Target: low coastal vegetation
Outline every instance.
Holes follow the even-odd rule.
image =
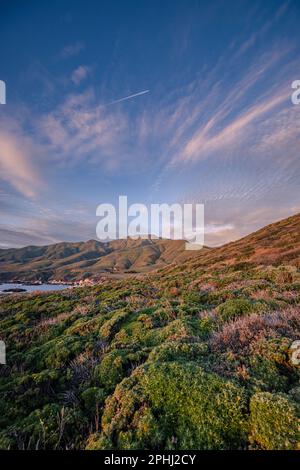
[[[299,449],[300,370],[291,357],[291,344],[300,338],[300,215],[268,227],[240,241],[195,255],[181,263],[174,263],[156,272],[141,277],[106,281],[98,285],[50,293],[5,295],[0,300],[0,334],[7,347],[7,365],[0,366],[0,449],[264,449]]]

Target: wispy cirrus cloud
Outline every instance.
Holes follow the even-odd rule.
[[[188,160],[199,159],[207,157],[211,152],[215,152],[221,150],[225,151],[228,146],[237,144],[241,145],[245,133],[248,132],[251,125],[271,111],[276,110],[276,107],[287,101],[290,94],[290,90],[284,90],[273,97],[269,98],[258,104],[252,106],[243,113],[230,121],[220,131],[218,119],[214,117],[196,131],[188,141],[180,155],[175,158],[181,161]]]
[[[291,0],[287,0],[281,4],[275,12],[273,16],[269,18],[266,22],[264,22],[262,26],[250,35],[246,40],[242,42],[240,46],[237,50],[235,54],[235,58],[239,57],[246,53],[247,51],[256,45],[258,41],[262,40],[269,31],[271,30],[287,11]]]
[[[170,90],[170,94],[161,100],[161,106],[153,112],[146,110],[141,117],[138,129],[139,140],[143,146],[159,137],[163,145],[160,159],[155,161],[158,175],[152,188],[157,196],[172,186],[189,202],[204,202],[206,207],[206,244],[217,245],[240,237],[266,224],[300,211],[294,207],[299,195],[300,162],[299,158],[300,140],[299,107],[291,105],[291,84],[298,69],[297,50],[292,43],[278,40],[276,44],[263,47],[263,37],[285,12],[286,6],[277,12],[275,20],[262,29],[260,34],[242,48],[240,43],[235,49],[228,49],[211,70],[203,70],[196,79],[182,87]],[[250,54],[252,46],[260,40],[260,53]],[[239,65],[247,60],[247,67]],[[257,206],[263,209],[257,213]]]
[[[35,148],[31,139],[21,136],[15,132],[14,133],[0,129],[0,169],[1,179],[7,182],[16,190],[25,196],[31,198],[33,198],[41,187],[41,175],[38,168],[38,165],[34,163],[33,156],[35,152]]]
[[[284,44],[281,49],[273,48],[250,62],[247,70],[238,76],[233,83],[227,83],[231,71],[226,71],[225,76],[220,78],[219,67],[226,62],[226,57],[222,58],[213,70],[181,88],[174,88],[154,104],[150,103],[145,107],[140,107],[135,115],[129,116],[124,108],[106,106],[99,103],[91,87],[82,92],[67,95],[64,100],[46,112],[31,116],[28,123],[28,115],[21,125],[22,131],[17,133],[20,144],[29,124],[31,137],[31,142],[44,156],[45,165],[75,165],[82,160],[90,164],[101,163],[104,169],[116,169],[126,164],[127,170],[143,162],[152,167],[153,174],[159,172],[161,180],[174,165],[189,165],[209,159],[217,161],[221,159],[235,158],[239,155],[259,155],[263,151],[267,155],[275,140],[282,147],[288,144],[287,138],[297,142],[297,130],[292,124],[294,109],[285,109],[289,103],[290,90],[286,78],[290,75],[294,63],[287,61],[282,66],[282,61],[291,49]],[[145,158],[157,144],[161,148],[156,158]],[[276,80],[270,80],[270,75],[277,67],[281,67]],[[86,77],[79,66],[74,72],[78,71],[78,83]],[[114,101],[119,102],[147,92],[145,91]],[[14,176],[15,187],[21,188],[21,179]],[[26,151],[26,145],[18,144],[18,148],[22,147],[22,152]],[[27,174],[24,181],[30,181]],[[27,156],[23,161],[31,161]]]
[[[36,186],[34,176],[38,168],[46,170],[47,166],[52,165],[75,165],[82,160],[88,163],[101,163],[105,169],[120,164],[122,159],[121,147],[127,136],[126,131],[128,124],[127,116],[119,111],[109,109],[98,103],[91,88],[81,93],[68,94],[63,101],[46,112],[35,113],[14,108],[16,112],[1,116],[1,140],[0,157],[3,170],[0,178],[11,180],[16,188],[31,194]]]
[[[0,247],[12,246],[18,247],[30,244],[41,245],[56,243],[63,241],[77,241],[90,239],[95,237],[95,217],[92,217],[89,209],[84,205],[80,203],[76,204],[70,208],[63,201],[59,211],[57,207],[52,207],[50,201],[46,206],[40,203],[36,200],[29,201],[24,200],[18,201],[19,196],[9,198],[10,208],[1,206],[1,192],[0,195],[0,212],[1,216],[0,231]]]
[[[115,161],[121,158],[119,151],[124,137],[124,131],[127,123],[126,116],[118,112],[110,112],[101,105],[97,104],[93,92],[89,90],[80,94],[69,95],[64,102],[51,111],[39,117],[36,123],[36,132],[38,138],[48,150],[49,155],[56,161],[74,164],[80,160],[100,162],[106,167],[109,167],[111,160]]]
[[[95,166],[101,163],[101,172],[109,172],[118,168],[124,163],[124,149],[122,145],[126,140],[127,117],[119,111],[110,111],[101,105],[97,103],[91,90],[81,93],[71,94],[55,107],[44,113],[31,112],[22,106],[0,116],[0,181],[5,182],[16,192],[29,199],[33,199],[45,192],[50,173],[55,177],[55,172],[64,168],[64,171],[81,163]]]
[[[169,171],[175,166],[185,167],[209,160],[217,165],[224,160],[238,161],[239,167],[247,158],[261,164],[272,158],[275,162],[279,153],[295,156],[289,160],[295,160],[300,141],[298,126],[295,122],[298,110],[290,103],[291,85],[297,64],[292,46],[284,43],[265,51],[257,57],[252,58],[247,67],[232,77],[230,68],[224,68],[222,77],[219,67],[223,68],[227,56],[221,58],[215,68],[184,87],[173,91],[163,105],[153,113],[143,112],[138,129],[139,139],[143,145],[158,135],[163,145],[162,155],[163,170],[160,163],[159,185],[168,177]],[[232,55],[227,58],[232,68],[237,66],[239,60],[235,58],[236,63],[230,63]],[[277,164],[286,169],[286,163],[283,159]],[[276,140],[277,146],[273,148]],[[274,173],[274,178],[278,169]]]

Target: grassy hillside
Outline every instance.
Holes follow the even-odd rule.
[[[293,449],[299,448],[300,369],[291,359],[292,342],[300,339],[300,232],[300,214],[267,227],[243,239],[220,248],[200,252],[187,259],[138,278],[105,282],[98,286],[72,289],[60,293],[9,295],[0,299],[0,334],[7,346],[8,366],[0,366],[0,448],[59,449]]]
[[[86,278],[97,278],[101,275],[106,275],[122,273],[133,273],[145,272],[165,266],[174,260],[181,261],[191,256],[191,252],[185,250],[185,242],[181,240],[145,239],[135,239],[117,240],[106,243],[91,240],[86,242],[70,243],[65,242],[47,246],[30,246],[22,248],[0,250],[0,281],[17,280],[31,281],[42,280],[63,280],[67,281]]]

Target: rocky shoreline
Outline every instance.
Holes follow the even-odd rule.
[[[26,289],[20,288],[12,288],[8,289],[3,289],[2,292],[5,293],[14,293],[27,292]]]

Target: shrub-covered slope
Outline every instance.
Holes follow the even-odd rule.
[[[180,264],[173,264],[156,273],[120,281],[109,281],[98,286],[72,289],[60,293],[13,295],[2,297],[0,305],[0,334],[7,347],[7,366],[0,366],[0,447],[23,449],[226,449],[299,449],[300,370],[291,358],[291,344],[300,337],[299,215],[268,227],[242,240],[197,256]]]

